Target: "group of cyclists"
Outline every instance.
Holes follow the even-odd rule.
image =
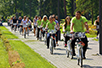
[[[55,47],[60,45],[58,43],[59,37],[60,36],[58,36],[60,32],[60,22],[58,22],[58,16],[56,16],[53,14],[54,15],[50,15],[48,19],[46,15],[45,14],[41,20],[41,17],[39,16],[37,17],[36,15],[33,20],[33,26],[31,20],[30,21],[29,17],[24,16],[22,20],[22,17],[19,17],[17,20],[15,15],[14,19],[12,16],[11,19],[9,21],[10,24],[18,23],[17,24],[18,29],[20,27],[19,24],[22,24],[22,28],[23,27],[26,25],[26,23],[29,23],[29,29],[33,28],[31,27],[34,26],[34,31],[33,29],[34,35],[35,36],[37,37],[37,40],[39,40],[39,35],[40,29],[43,36],[44,38],[45,36],[45,32],[47,36],[46,42],[47,40],[47,49],[49,49],[49,42],[50,42],[49,40],[51,36],[51,33],[50,35],[49,30],[54,30],[54,29],[56,30],[56,34],[53,35],[54,39],[55,37],[54,44],[55,42],[54,47],[55,49]],[[85,32],[84,25],[86,28],[86,32],[89,33],[88,25],[87,23],[87,19],[83,16],[82,16],[80,11],[77,11],[75,14],[75,18],[74,16],[71,20],[70,16],[67,16],[65,19],[65,21],[63,25],[64,28],[63,29],[65,40],[65,45],[63,46],[67,47],[67,41],[71,38],[68,36],[66,36],[66,33],[67,31],[71,33],[71,34],[75,32]],[[85,38],[81,39],[84,43],[85,45],[83,48],[83,59],[87,59],[86,58],[85,54],[87,49],[88,43],[87,37],[85,35]],[[75,50],[75,46],[76,38],[73,38],[71,43],[72,47],[73,56],[74,56],[76,55]],[[24,29],[25,28],[23,28],[22,33],[23,36]],[[38,26],[41,26],[41,28],[38,28]],[[12,27],[14,27],[13,24]],[[43,29],[44,27],[45,31]],[[37,28],[37,32],[36,30]]]

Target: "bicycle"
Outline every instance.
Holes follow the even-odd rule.
[[[26,38],[26,34],[28,34],[29,37],[29,27],[28,29],[29,25],[27,22],[25,26],[23,26],[24,28],[24,38]]]
[[[19,29],[20,36],[21,34],[21,33],[23,30],[22,24],[19,24],[20,28]]]
[[[66,32],[66,36],[69,36],[70,38],[67,42],[67,46],[66,51],[67,59],[69,56],[72,60],[73,59],[73,55],[71,43],[72,39],[72,34],[69,33],[71,32]]]
[[[14,30],[16,33],[17,25],[16,23],[12,24],[14,25]]]
[[[47,46],[47,33],[48,29],[43,28],[44,29],[42,29],[44,33],[45,31],[44,37],[44,41]]]
[[[38,26],[39,30],[40,28],[39,34],[39,38],[41,42],[42,39],[42,26]]]
[[[77,54],[78,66],[79,64],[82,68],[83,64],[83,47],[86,45],[80,40],[83,38],[85,38],[85,32],[78,32],[76,33],[75,34],[75,38],[77,38],[77,44],[78,56]]]
[[[50,53],[53,54],[53,50],[55,43],[54,44],[55,38],[54,36],[53,38],[54,33],[55,35],[57,31],[55,30],[49,30],[49,34],[51,35],[50,40]]]

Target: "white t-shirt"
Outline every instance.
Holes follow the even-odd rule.
[[[37,24],[37,20],[39,20],[34,18],[35,22],[34,23],[35,26]]]
[[[26,20],[22,19],[23,25],[23,26],[27,26],[26,25],[27,20],[25,19]]]

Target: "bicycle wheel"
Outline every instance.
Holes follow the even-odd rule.
[[[81,68],[83,65],[83,55],[81,50],[81,54],[80,63]]]
[[[20,33],[21,35],[22,30],[21,26],[19,31]]]
[[[29,28],[27,28],[27,34],[29,37]]]
[[[40,29],[39,35],[40,41],[42,40],[42,36],[41,31]]]
[[[81,68],[83,65],[83,57],[82,50],[80,50],[80,53],[78,57],[79,57],[78,60],[78,66],[79,64]]]
[[[69,58],[69,52],[67,48],[66,51],[67,58]]]
[[[26,30],[24,28],[24,38],[26,38]]]
[[[52,38],[51,40],[50,38],[50,53],[53,54],[53,43],[54,43]]]

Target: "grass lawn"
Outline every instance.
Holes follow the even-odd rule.
[[[1,38],[0,40],[0,68],[9,68],[10,64],[9,66],[8,58],[8,54],[5,48],[4,47],[2,41],[1,43]]]
[[[13,49],[17,51],[20,55],[20,57],[23,63],[24,61],[25,65],[25,68],[57,68],[55,66],[50,63],[45,59],[40,56],[40,55],[35,52],[28,46],[21,41],[17,40],[9,40],[11,45]]]
[[[94,39],[96,38],[92,39],[92,40],[99,41],[99,39]]]
[[[6,27],[2,26],[0,26],[1,31],[3,35],[4,36],[9,39],[18,39],[18,37],[11,33]]]
[[[87,32],[86,36],[89,38],[92,38],[98,36],[96,35],[88,34]]]

